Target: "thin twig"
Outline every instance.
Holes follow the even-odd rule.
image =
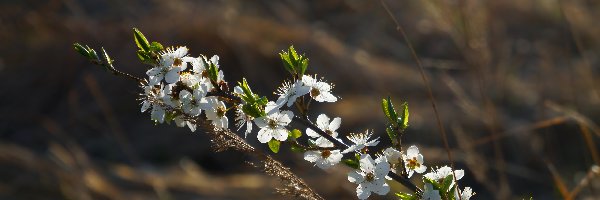
[[[384,0],[380,0],[382,6],[383,6],[387,13],[396,25],[396,30],[401,34],[409,49],[413,58],[418,66],[421,77],[427,89],[428,96],[430,100],[436,118],[438,129],[439,127],[440,132],[447,154],[451,166],[454,170],[454,164],[448,141],[446,132],[444,127],[439,116],[435,100],[430,83],[427,78],[425,74],[424,68],[413,46],[404,30],[396,18],[387,5]],[[454,182],[458,184],[456,180],[456,176],[453,171]]]

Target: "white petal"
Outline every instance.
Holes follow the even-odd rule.
[[[286,129],[281,128],[279,129],[274,130],[272,134],[273,134],[273,137],[277,140],[281,141],[285,141],[288,137],[288,133]]]
[[[151,76],[155,76],[162,72],[162,68],[160,67],[155,67],[151,69],[146,72],[146,75]]]
[[[348,180],[353,183],[360,183],[364,181],[366,179],[363,176],[356,171],[351,171],[353,172],[348,173]]]
[[[143,101],[141,109],[141,112],[145,112],[151,105],[152,104],[148,101]]]
[[[154,76],[150,76],[149,79],[149,85],[155,85],[159,84],[162,79],[163,79],[163,75],[161,74]]]
[[[328,129],[335,132],[340,126],[341,124],[341,118],[339,117],[337,117],[333,119],[329,125]]]
[[[286,125],[290,123],[292,120],[292,119],[294,116],[293,112],[289,111],[282,111],[278,119],[277,120],[277,121],[282,123]]]
[[[371,184],[367,182],[365,182],[360,184],[357,187],[357,197],[360,199],[366,199],[370,196],[371,192],[371,188],[369,187]]]
[[[352,145],[343,151],[341,152],[344,154],[351,152],[353,152],[364,147],[364,145]]]
[[[309,128],[306,129],[306,134],[310,137],[315,138],[320,137],[320,135],[311,129]]]
[[[340,162],[343,156],[343,154],[341,154],[339,150],[333,150],[335,151],[331,151],[331,155],[327,158],[329,162],[333,163],[331,164],[336,164]]]
[[[197,116],[201,114],[201,110],[200,107],[192,107],[194,108],[190,109],[189,114],[193,116]]]
[[[177,69],[175,69],[179,67],[175,67],[174,69],[169,70],[166,75],[165,77],[165,81],[170,84],[179,81],[180,76],[179,75],[179,70]]]
[[[459,179],[463,178],[464,174],[464,170],[455,170],[455,172],[454,172],[456,177],[454,178],[457,180],[461,180]]]
[[[383,185],[379,186],[375,186],[371,188],[371,191],[375,193],[380,195],[384,195],[388,193],[390,190],[390,189],[389,185],[388,185],[384,183]]]
[[[279,108],[281,108],[285,103],[285,98],[281,98],[279,99],[278,99],[277,103],[271,101],[266,104],[265,111],[267,115],[274,114],[272,113],[279,112]],[[281,101],[282,100],[284,101]]]
[[[227,128],[228,126],[228,118],[226,117],[222,117],[220,121],[221,121],[221,128]]]
[[[414,146],[410,146],[407,150],[407,155],[409,159],[412,159],[413,157],[417,157],[417,156],[419,153],[419,151],[417,147],[413,145]]]
[[[335,102],[337,101],[337,97],[336,97],[332,94],[328,92],[324,92],[322,93],[316,97],[314,99],[319,102]]]
[[[331,119],[324,114],[320,114],[317,118],[317,119],[316,123],[318,127],[322,130],[327,130],[327,129],[329,125],[329,120]]]
[[[414,170],[416,172],[421,174],[422,173],[426,171],[427,167],[423,165],[420,165],[420,167]]]
[[[375,172],[377,176],[378,177],[382,177],[386,176],[389,172],[390,170],[390,166],[388,162],[381,162],[376,165]]]
[[[267,121],[268,120],[264,117],[259,117],[261,118],[256,118],[254,121],[256,125],[260,128],[263,128],[268,126]]]
[[[161,107],[157,106],[153,106],[151,114],[151,118],[154,120],[159,121],[157,122],[162,123],[164,122],[165,112]]]
[[[266,128],[260,129],[257,135],[258,140],[262,143],[266,143],[270,141],[272,137],[271,131],[272,133],[272,131]]]
[[[314,87],[318,89],[319,91],[329,93],[329,92],[331,89],[331,88],[330,84],[329,84],[325,82],[317,82],[311,87]]]
[[[302,78],[302,82],[306,85],[310,85],[314,84],[315,81],[314,80],[311,76],[305,75]]]
[[[218,65],[219,63],[218,64],[219,60],[219,56],[217,55],[215,55],[210,58],[212,59],[210,59],[213,64]]]
[[[313,162],[315,162],[321,157],[320,152],[316,151],[308,151],[304,153],[304,159],[307,161],[315,163]]]
[[[369,173],[369,172],[373,172],[375,167],[374,166],[374,161],[371,157],[370,155],[366,154],[362,154],[361,157],[360,162],[359,160],[360,165],[360,169],[364,172]]]
[[[187,124],[191,131],[194,132],[196,131],[196,125],[189,122],[187,122]]]
[[[183,91],[180,91],[179,96],[179,98],[182,100],[186,99],[184,100],[188,101],[192,99],[192,95],[189,91],[185,90],[181,90]]]

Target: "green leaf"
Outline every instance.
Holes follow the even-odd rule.
[[[416,195],[411,194],[409,193],[400,192],[396,193],[396,195],[397,196],[402,200],[416,200],[418,199]]]
[[[404,130],[405,129],[408,127],[409,117],[408,103],[406,102],[405,102],[401,105],[402,109],[402,112],[400,117],[401,119],[400,125],[400,129]]]
[[[103,47],[101,48],[103,55],[103,56],[109,66],[111,67],[113,66],[111,66],[114,60],[111,59]]]
[[[390,121],[395,127],[399,125],[397,124],[398,118],[398,116],[393,105],[391,100],[389,96],[388,95],[387,102],[387,107],[388,111],[387,111],[389,115]]]
[[[281,52],[283,53],[279,53],[279,54],[281,58],[285,68],[289,73],[294,74],[295,74],[295,71],[291,60],[290,59],[289,54],[286,52]]]
[[[308,66],[308,62],[309,60],[308,58],[304,58],[300,63],[300,72],[299,70],[300,77],[305,74],[306,70]]]
[[[150,51],[150,45],[149,43],[143,34],[136,28],[134,28],[134,38],[135,42],[139,49],[147,52]]]
[[[343,159],[342,162],[348,166],[352,168],[357,169],[361,166],[358,165],[360,165],[358,160],[352,159]]]
[[[448,192],[454,180],[453,177],[453,175],[451,174],[444,178],[444,180],[442,182],[441,186],[440,191]]]
[[[301,131],[297,129],[293,129],[292,131],[289,131],[289,135],[294,138],[296,139],[302,136],[302,132]]]
[[[78,43],[74,43],[73,45],[75,50],[76,51],[83,56],[89,59],[91,58],[90,55],[90,53],[87,48],[84,47]]]
[[[281,142],[277,140],[273,139],[271,139],[268,143],[268,145],[271,151],[275,153],[278,153],[280,146],[280,144]]]
[[[386,129],[386,133],[387,133],[394,146],[397,145],[398,141],[397,143],[397,132],[390,126],[389,125]]]
[[[150,45],[150,51],[154,51],[154,52],[163,50],[164,49],[163,45],[157,42],[152,42]]]
[[[292,152],[301,153],[303,153],[307,151],[303,148],[293,143],[292,144],[290,148]]]
[[[242,106],[242,111],[246,114],[251,116],[255,118],[261,117],[265,115],[263,111],[260,108],[259,110],[259,106],[255,104],[246,104]]]
[[[430,179],[426,177],[423,177],[423,179],[424,183],[428,183],[432,184],[433,189],[440,191],[441,186],[436,180]]]

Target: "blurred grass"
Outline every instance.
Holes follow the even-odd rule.
[[[165,125],[154,126],[147,115],[138,113],[137,86],[92,66],[72,51],[71,44],[76,41],[107,49],[121,70],[142,76],[147,69],[136,60],[131,28],[138,27],[151,39],[167,45],[187,45],[193,54],[219,55],[226,78],[232,84],[244,75],[259,93],[269,95],[286,74],[276,54],[292,43],[312,60],[309,70],[336,84],[334,91],[343,98],[337,104],[323,104],[313,108],[343,117],[342,132],[355,132],[370,128],[382,134],[384,120],[379,111],[379,98],[389,95],[394,99],[408,101],[411,109],[411,125],[404,141],[420,145],[429,166],[448,163],[425,89],[406,45],[378,1],[338,0],[300,2],[296,1],[77,1],[73,0],[9,1],[0,2],[0,106],[0,199],[278,199],[271,189],[278,183],[246,166],[242,156],[231,153],[212,153],[202,133],[190,134],[187,130]],[[466,169],[467,175],[461,185],[473,187],[478,199],[517,199],[532,196],[536,199],[558,199],[569,196],[568,190],[578,189],[576,199],[594,199],[600,196],[597,174],[581,184],[597,160],[600,111],[600,50],[599,1],[453,1],[435,0],[431,1],[388,1],[390,8],[407,33],[426,69],[439,107],[441,119],[447,127],[451,147],[457,167]],[[285,151],[276,156],[293,169],[321,194],[330,199],[353,199],[355,186],[346,182],[344,167],[324,172],[307,164],[299,155]],[[251,143],[258,144],[254,137],[248,137]]]

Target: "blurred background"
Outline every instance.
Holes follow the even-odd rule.
[[[391,96],[396,104],[407,100],[411,113],[410,126],[404,138],[404,145],[418,144],[429,167],[450,164],[426,88],[406,42],[379,1],[351,0],[303,1],[198,1],[2,0],[0,6],[0,199],[284,199],[273,192],[279,181],[247,165],[247,158],[235,152],[213,153],[207,136],[200,131],[192,133],[187,129],[164,124],[154,126],[148,113],[140,113],[137,95],[141,91],[135,83],[112,75],[89,63],[73,51],[72,44],[78,42],[97,48],[104,46],[121,70],[142,77],[148,68],[137,61],[131,28],[137,27],[151,40],[167,46],[186,45],[192,56],[219,54],[221,66],[231,86],[244,76],[258,93],[274,98],[271,93],[287,75],[277,54],[292,44],[310,58],[309,72],[319,74],[336,85],[333,91],[342,98],[337,103],[313,104],[314,118],[322,111],[329,115],[342,117],[342,134],[372,129],[384,139],[384,121],[379,104],[382,97]],[[471,186],[478,199],[600,199],[600,181],[592,166],[600,164],[598,153],[600,110],[600,11],[600,2],[589,0],[475,1],[477,0],[388,1],[389,9],[406,32],[427,74],[448,139],[455,166],[466,171],[460,187]],[[347,168],[342,166],[324,171],[310,165],[299,155],[283,149],[276,157],[327,199],[354,199],[356,186],[346,180]],[[254,134],[246,140],[267,152],[267,145],[259,145]],[[393,184],[393,191],[406,191],[401,185]],[[395,199],[391,193],[373,199]]]

